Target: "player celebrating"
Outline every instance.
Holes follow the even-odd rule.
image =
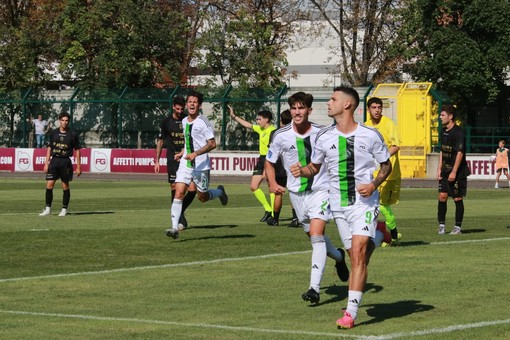
[[[312,158],[310,163],[304,167],[299,164],[293,165],[291,171],[294,176],[311,177],[317,175],[326,166],[329,179],[329,197],[330,207],[345,248],[349,254],[351,262],[351,270],[349,282],[348,303],[343,317],[336,321],[338,328],[352,328],[360,305],[368,274],[367,267],[372,253],[375,247],[376,226],[379,209],[379,194],[377,189],[389,175],[391,171],[390,155],[382,137],[375,129],[369,128],[359,123],[354,120],[354,112],[359,103],[359,95],[352,87],[341,86],[335,88],[332,96],[328,103],[328,116],[335,120],[335,124],[325,128],[318,133]],[[380,164],[380,169],[375,180],[373,176],[375,165],[375,161]]]
[[[196,185],[198,192],[198,198],[202,203],[216,198],[220,199],[222,205],[226,205],[229,201],[223,186],[221,185],[216,189],[209,189],[210,171],[210,161],[208,153],[216,147],[216,143],[214,135],[214,131],[211,124],[200,112],[203,101],[203,94],[193,91],[187,95],[186,104],[188,116],[182,120],[185,141],[175,182],[175,197],[171,209],[171,214],[172,226],[166,230],[166,235],[176,240],[179,236],[179,221],[182,211],[183,199],[192,181]]]
[[[288,175],[287,182],[287,187],[290,193],[290,199],[305,232],[309,236],[312,247],[312,261],[309,290],[302,295],[303,300],[318,303],[320,299],[320,285],[326,262],[326,256],[334,258],[338,276],[343,281],[348,281],[349,274],[344,257],[344,251],[335,247],[328,237],[324,234],[326,223],[330,218],[330,212],[328,206],[328,181],[325,168],[312,179],[301,177],[294,177],[290,171],[291,165],[296,164],[306,165],[310,160],[313,148],[316,147],[315,138],[322,127],[309,121],[308,118],[312,111],[313,95],[302,92],[296,92],[288,100],[292,117],[292,123],[276,131],[267,156],[265,166],[267,178],[270,186],[270,191],[277,194],[285,193],[285,188],[276,182],[275,173],[275,165],[280,157]]]

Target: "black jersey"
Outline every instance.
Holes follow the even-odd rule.
[[[178,120],[174,119],[172,115],[170,115],[163,119],[162,123],[161,121],[160,131],[158,135],[158,139],[165,139],[165,142],[167,150],[167,158],[172,159],[175,153],[179,152],[183,149],[184,145],[184,138],[182,120]]]
[[[457,178],[463,178],[467,177],[470,173],[467,164],[466,160],[465,139],[465,135],[462,129],[459,126],[455,125],[449,130],[443,129],[442,131],[441,144],[442,162],[442,166],[441,170],[446,173],[451,172],[455,163],[455,160],[458,152],[462,152],[463,156],[461,163],[457,171]]]
[[[59,127],[58,129],[53,130],[50,136],[50,140],[49,147],[51,147],[51,156],[60,158],[69,157],[73,156],[73,150],[81,148],[77,133],[68,128],[65,132],[61,132]]]

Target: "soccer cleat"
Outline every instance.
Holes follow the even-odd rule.
[[[403,237],[401,233],[397,233],[397,237],[395,238],[392,237],[392,243],[398,243],[402,238]]]
[[[438,233],[439,235],[443,235],[447,232],[445,230],[445,226],[441,226],[441,224],[438,228]]]
[[[462,234],[461,229],[460,227],[456,226],[455,226],[453,230],[450,233],[450,235],[458,235]]]
[[[224,186],[220,185],[216,188],[222,191],[222,193],[219,197],[220,200],[222,205],[224,206],[227,205],[228,201],[228,197],[224,188]]]
[[[279,224],[279,223],[278,219],[277,219],[272,216],[270,216],[266,221],[267,225],[272,226],[278,226]]]
[[[65,208],[63,208],[59,214],[58,216],[61,217],[65,217],[67,214],[67,209]]]
[[[345,259],[345,252],[343,249],[339,248],[338,249],[342,255],[342,260],[335,263],[335,266],[337,274],[341,281],[344,282],[348,281],[349,277],[349,270],[346,264]]]
[[[289,223],[289,227],[293,227],[296,228],[301,227],[301,225],[298,219],[299,218],[293,218],[290,224]]]
[[[39,215],[40,216],[47,216],[51,214],[51,209],[50,207],[46,207]]]
[[[188,224],[186,219],[184,215],[185,214],[181,214],[179,221],[178,228],[179,231],[181,231],[187,228]]]
[[[354,320],[351,315],[351,314],[346,311],[347,310],[342,310],[344,314],[344,316],[336,321],[337,327],[340,328],[345,329],[349,329],[354,327]]]
[[[265,222],[270,218],[272,217],[272,213],[270,211],[266,211],[264,215],[260,220],[260,222]]]
[[[390,247],[393,245],[391,243],[383,242],[381,243],[381,247]]]
[[[168,237],[172,237],[174,239],[178,239],[179,235],[179,231],[177,229],[169,228],[168,228],[165,233]]]
[[[315,304],[319,302],[320,300],[320,294],[317,292],[312,288],[311,287],[308,291],[302,294],[302,298],[304,301],[308,301]]]

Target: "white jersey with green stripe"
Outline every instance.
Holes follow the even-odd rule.
[[[355,131],[347,135],[342,133],[333,125],[322,129],[317,136],[312,160],[313,164],[322,164],[321,170],[326,167],[328,173],[331,211],[341,211],[361,202],[373,206],[379,204],[379,193],[376,189],[370,197],[362,197],[355,188],[360,184],[369,184],[373,179],[373,173],[376,167],[376,163],[383,163],[390,158],[389,152],[381,135],[374,129],[359,123]]]
[[[182,165],[200,171],[210,169],[210,162],[208,153],[199,155],[192,161],[186,160],[185,156],[194,152],[207,145],[207,140],[215,138],[213,128],[210,122],[203,116],[199,115],[191,123],[186,116],[182,121],[184,138],[184,152],[180,162],[180,166]]]
[[[290,172],[290,166],[299,162],[302,166],[306,166],[311,160],[312,151],[315,146],[316,135],[324,127],[311,122],[311,127],[306,134],[302,135],[296,132],[293,127],[293,122],[275,131],[268,153],[266,156],[266,160],[274,164],[278,161],[279,157],[282,157],[282,162],[287,174],[287,189],[291,192],[303,192],[313,190],[328,190],[328,181],[325,169],[320,171],[314,178],[294,177]]]

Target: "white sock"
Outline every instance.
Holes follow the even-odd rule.
[[[179,220],[182,212],[182,204],[183,204],[182,200],[174,199],[171,208],[171,214],[172,228],[174,229],[178,229]]]
[[[312,255],[311,259],[312,264],[310,280],[310,287],[319,293],[320,289],[320,285],[322,278],[326,261],[327,256],[326,247],[324,236],[320,235],[312,236],[310,238],[312,246]]]
[[[326,243],[327,256],[333,259],[337,262],[341,261],[343,257],[339,250],[334,246],[328,236],[324,235],[325,245]]]
[[[353,319],[356,319],[359,306],[360,306],[362,297],[362,292],[360,291],[349,290],[348,293],[348,299],[347,312],[349,312]]]

